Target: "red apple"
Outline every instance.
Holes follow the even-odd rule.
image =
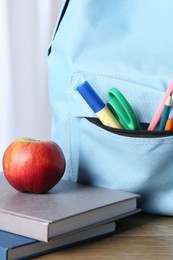
[[[7,180],[12,187],[21,192],[46,193],[56,185],[62,177],[64,173],[65,169],[65,158],[63,153],[61,149],[57,144],[52,141],[42,141],[36,140],[29,138],[21,138],[17,139],[8,146],[4,153],[3,158],[3,168],[4,174]]]

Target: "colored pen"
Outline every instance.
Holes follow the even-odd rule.
[[[103,124],[110,127],[122,129],[122,127],[120,124],[108,108],[100,98],[88,82],[89,81],[85,81],[77,87],[77,90],[87,103],[97,116]]]
[[[169,116],[170,108],[172,102],[172,98],[171,95],[169,95],[164,106],[164,108],[162,116],[160,121],[159,128],[158,130],[160,131],[164,130],[166,123],[167,120]]]
[[[172,118],[168,118],[166,122],[165,129],[163,130],[168,131],[173,130],[173,122]]]
[[[173,81],[172,79],[161,101],[156,111],[156,113],[155,113],[149,126],[148,129],[150,131],[154,130],[156,126],[160,119],[163,112],[165,103],[168,97],[173,91]]]

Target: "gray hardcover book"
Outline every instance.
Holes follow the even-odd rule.
[[[0,176],[0,192],[1,196],[0,203],[0,229],[46,242],[60,235],[87,227],[118,219],[124,215],[124,216],[132,214],[137,211],[137,198],[139,195],[131,193],[92,186],[84,185],[68,181],[62,180],[47,194],[43,194],[21,193],[13,189],[8,183],[2,173]]]

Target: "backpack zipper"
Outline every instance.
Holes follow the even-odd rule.
[[[54,34],[53,39],[54,40],[59,27],[62,20],[64,16],[67,9],[68,5],[70,1],[71,0],[66,0],[62,9],[62,10],[58,23]]]
[[[62,9],[58,23],[52,39],[52,42],[54,41],[55,37],[61,22],[64,16],[67,9],[68,5],[70,1],[71,0],[66,0],[62,8]],[[51,44],[48,49],[48,57],[50,55],[52,47],[52,43]]]
[[[112,133],[120,135],[129,137],[144,138],[155,138],[164,137],[173,136],[173,131],[156,131],[158,130],[151,131],[147,131],[147,128],[148,124],[140,124],[144,126],[145,126],[146,130],[131,130],[119,129],[106,126],[101,123],[99,119],[95,118],[92,118],[86,117],[87,120],[99,127],[103,129]]]

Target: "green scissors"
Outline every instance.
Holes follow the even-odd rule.
[[[108,99],[107,106],[112,113],[122,126],[124,129],[131,130],[138,130],[139,128],[139,123],[137,118],[132,108],[126,99],[119,90],[115,88],[111,88],[108,92]]]

